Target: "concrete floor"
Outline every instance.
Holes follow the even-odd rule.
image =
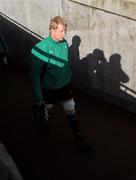
[[[0,92],[0,139],[13,159],[21,173],[24,179],[41,180],[83,179],[136,179],[136,121],[135,114],[130,113],[112,105],[81,93],[76,90],[73,90],[76,103],[77,112],[79,116],[80,128],[83,135],[88,138],[88,140],[93,147],[93,151],[91,155],[78,151],[74,145],[73,136],[71,131],[67,124],[67,120],[61,105],[55,106],[50,117],[49,125],[49,129],[47,134],[38,133],[32,126],[31,109],[32,103],[31,84],[27,73],[17,72],[10,71],[6,79],[0,81],[1,85]]]

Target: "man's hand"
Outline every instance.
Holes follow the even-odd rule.
[[[8,65],[7,57],[4,57],[2,60],[5,65]]]
[[[34,102],[32,109],[33,117],[33,122],[35,126],[36,127],[40,130],[41,129],[42,131],[46,131],[47,130],[48,122],[48,112],[46,108],[44,100],[42,100],[38,102]]]

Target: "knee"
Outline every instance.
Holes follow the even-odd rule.
[[[65,111],[67,115],[68,114],[72,114],[70,115],[75,114],[75,108],[71,109]]]
[[[49,112],[53,107],[53,104],[46,104],[46,107]]]
[[[74,114],[75,112],[75,103],[73,99],[69,99],[71,100],[63,101],[62,104],[66,114]]]

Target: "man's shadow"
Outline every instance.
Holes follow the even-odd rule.
[[[120,54],[115,53],[110,56],[109,61],[107,64],[106,82],[107,85],[110,85],[106,87],[108,92],[112,92],[112,94],[116,96],[117,95],[121,98],[126,99],[132,102],[136,103],[136,97],[135,99],[136,92],[130,88],[125,85],[125,83],[129,82],[130,79],[128,75],[124,72],[122,68],[121,61],[122,59]]]
[[[73,35],[72,42],[72,43],[70,47],[69,46],[70,61],[72,69],[72,76],[73,78],[71,79],[77,79],[78,77],[78,72],[77,72],[80,68],[79,69],[80,63],[80,54],[79,50],[81,41],[81,38],[79,36],[75,35],[74,37]]]
[[[127,83],[129,80],[129,78],[127,74],[122,70],[121,63],[121,55],[119,54],[114,54],[110,56],[109,61],[107,64],[107,75],[106,73],[107,79],[107,84],[109,84],[108,89],[116,94],[117,93],[121,93],[120,90],[121,92],[120,87],[120,83]]]
[[[71,67],[72,65],[73,81],[79,83],[80,81],[80,87],[82,84],[86,88],[90,87],[91,88],[97,89],[118,97],[127,99],[132,101],[136,101],[133,95],[126,93],[132,91],[135,96],[136,92],[124,85],[125,83],[129,82],[129,78],[127,74],[123,71],[121,64],[121,55],[116,53],[111,55],[108,61],[107,58],[106,60],[103,50],[95,48],[91,53],[81,59],[80,58],[80,49],[81,39],[78,35],[74,35],[72,39],[72,43],[70,47]],[[125,88],[125,90],[122,90],[123,85]]]

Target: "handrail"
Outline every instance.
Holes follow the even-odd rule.
[[[74,3],[88,7],[95,9],[97,9],[101,11],[102,11],[115,15],[128,19],[134,21],[136,21],[136,19],[134,18],[133,18],[123,15],[113,12],[112,12],[108,10],[104,9],[91,5],[86,4],[81,2],[78,2],[74,0],[68,0]]]
[[[125,88],[125,92],[129,91],[134,94],[136,94],[136,91],[135,91],[131,89],[125,85],[121,83],[120,82],[120,86],[124,87]]]
[[[18,26],[31,34],[40,39],[43,39],[43,37],[29,29],[16,21],[4,14],[5,13],[0,12],[0,15],[5,18],[12,22]]]

